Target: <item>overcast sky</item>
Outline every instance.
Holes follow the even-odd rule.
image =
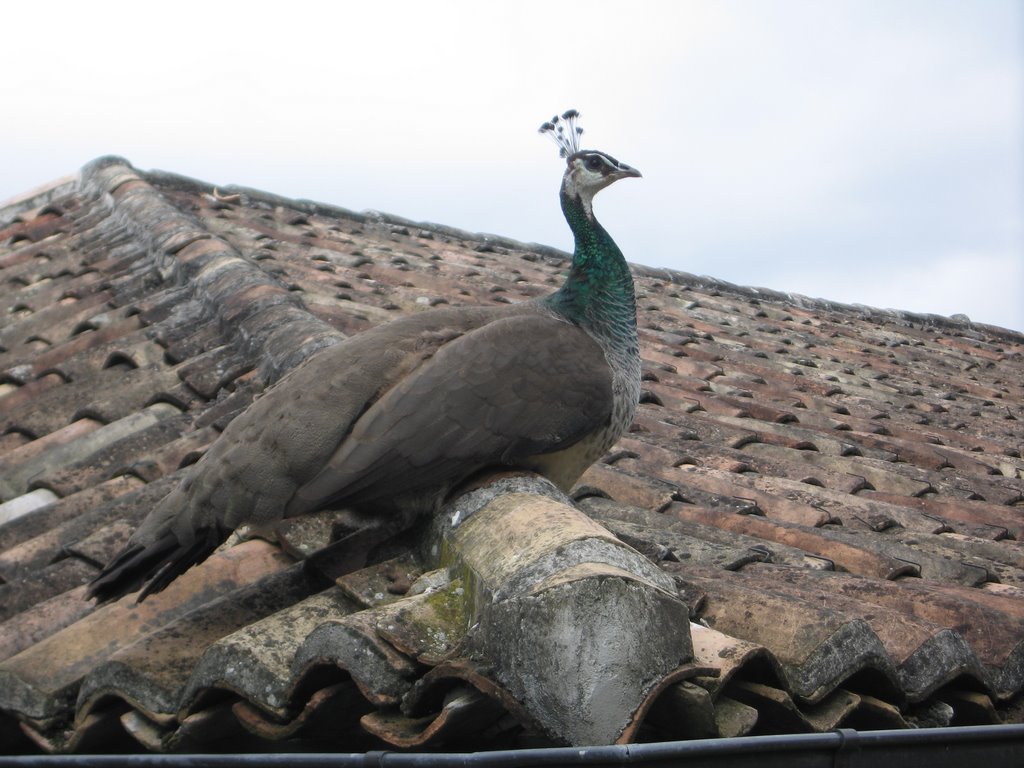
[[[721,0],[598,2],[180,2],[171,4],[54,2],[5,4],[0,62],[0,201],[75,171],[96,156],[119,153],[141,169],[162,168],[223,186],[235,183],[358,209],[366,208],[572,249],[556,200],[562,166],[554,146],[535,132],[541,121],[571,106],[581,110],[585,146],[605,150],[645,173],[601,194],[595,209],[630,261],[828,299],[948,315],[1024,330],[1024,3],[1020,0]]]

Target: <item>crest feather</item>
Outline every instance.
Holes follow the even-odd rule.
[[[580,138],[584,130],[576,124],[579,117],[579,112],[573,108],[564,112],[561,116],[557,115],[541,125],[539,132],[548,136],[558,145],[560,157],[567,158],[580,150]]]

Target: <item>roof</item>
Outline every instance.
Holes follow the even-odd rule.
[[[0,207],[0,419],[0,752],[444,749],[491,749],[567,743],[627,742],[828,730],[1022,722],[1024,679],[1024,334],[958,319],[848,306],[635,265],[644,378],[640,409],[629,433],[584,475],[571,500],[528,475],[491,478],[450,504],[429,530],[383,542],[340,531],[331,511],[285,522],[274,531],[249,531],[141,606],[127,599],[99,608],[84,599],[85,586],[178,476],[259,393],[317,350],[378,323],[432,306],[513,302],[549,292],[560,283],[569,256],[554,249],[420,223],[136,169],[121,158],[99,158],[68,178]]]

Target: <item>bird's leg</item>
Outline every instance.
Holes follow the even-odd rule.
[[[245,524],[234,530],[223,543],[219,546],[217,551],[222,551],[245,541],[258,538],[273,543],[279,543],[279,538],[273,524],[259,525],[261,524]]]

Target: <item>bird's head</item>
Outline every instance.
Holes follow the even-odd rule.
[[[569,110],[560,116],[556,116],[541,126],[540,132],[551,137],[559,147],[560,155],[566,159],[567,165],[562,184],[563,193],[580,200],[588,215],[592,215],[592,199],[597,192],[620,179],[641,176],[639,171],[607,154],[596,150],[581,150],[578,142],[584,130],[576,124],[579,114],[576,110]]]
[[[563,182],[569,191],[582,195],[587,194],[591,199],[596,192],[620,179],[641,176],[639,171],[617,160],[608,154],[595,150],[579,150],[567,158],[567,168]]]

